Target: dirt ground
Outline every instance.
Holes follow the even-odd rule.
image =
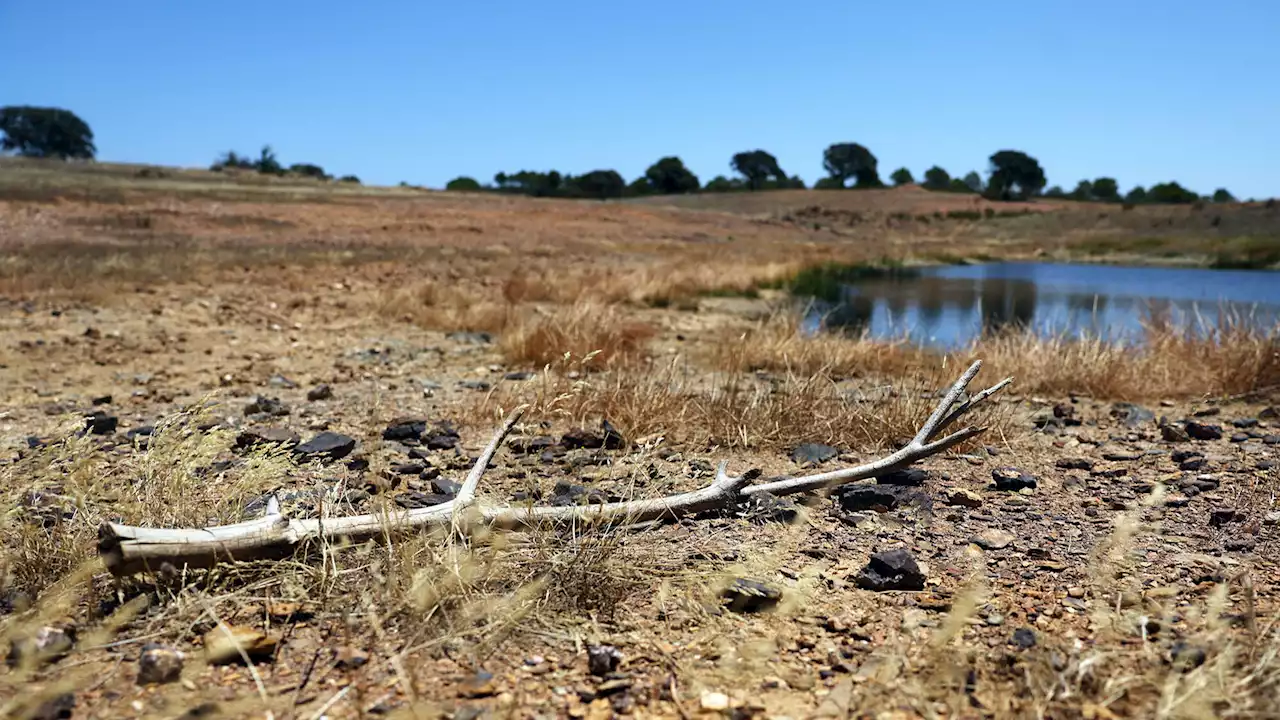
[[[800,220],[790,206],[769,214],[435,194],[269,199],[134,188],[107,201],[64,196],[0,200],[0,446],[5,549],[0,558],[0,631],[11,660],[0,672],[0,706],[9,717],[787,717],[953,718],[1280,717],[1276,572],[1280,398],[1274,388],[1121,398],[1068,392],[1039,397],[1020,378],[973,413],[987,433],[900,474],[857,483],[855,491],[788,496],[773,504],[625,529],[578,527],[476,533],[464,540],[407,532],[356,548],[326,543],[289,558],[114,578],[101,564],[96,543],[102,523],[196,528],[255,518],[273,493],[290,516],[315,517],[423,507],[449,498],[508,411],[530,407],[479,483],[485,504],[609,502],[693,490],[712,482],[717,464],[774,477],[837,469],[887,454],[911,436],[970,358],[938,356],[901,365],[789,370],[789,349],[754,368],[732,359],[780,302],[755,286],[817,261],[943,256],[1055,256],[1100,234],[1014,236],[1000,220],[908,222],[885,210],[875,223]],[[342,434],[355,447],[337,460],[246,447],[257,437],[283,438],[287,449],[326,433]],[[226,650],[224,629],[242,639],[247,658]],[[1002,379],[984,368],[971,391]],[[33,643],[55,654],[31,663]]]

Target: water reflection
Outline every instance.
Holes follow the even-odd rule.
[[[1139,341],[1144,321],[1156,317],[1184,327],[1214,328],[1222,310],[1267,328],[1280,324],[1280,274],[1273,272],[1119,267],[1060,264],[1003,263],[987,265],[938,267],[877,274],[861,274],[833,281],[828,276],[809,293],[815,301],[809,324],[850,336],[903,337],[922,344],[950,347],[967,344],[983,334],[1023,329],[1043,334],[1101,337],[1113,341]]]

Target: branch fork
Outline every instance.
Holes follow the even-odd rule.
[[[636,524],[727,508],[764,493],[780,496],[809,492],[891,473],[938,454],[982,433],[986,428],[969,426],[934,439],[964,414],[1011,383],[1010,377],[960,403],[959,399],[980,368],[982,361],[975,361],[952,386],[919,431],[906,445],[889,455],[858,466],[752,485],[761,473],[755,468],[738,477],[727,474],[727,462],[720,462],[714,482],[701,489],[658,498],[581,506],[489,506],[476,503],[479,481],[499,447],[526,410],[523,406],[513,411],[486,446],[454,499],[441,505],[402,512],[297,520],[282,514],[276,497],[269,498],[266,515],[258,519],[229,525],[187,529],[148,528],[106,522],[99,529],[98,551],[110,573],[120,576],[158,570],[163,566],[205,568],[224,562],[289,557],[300,545],[317,540],[334,541],[344,538],[357,543],[401,531],[431,527],[447,528],[456,533],[472,521],[506,530],[569,524]]]

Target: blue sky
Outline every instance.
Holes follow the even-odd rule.
[[[0,0],[0,104],[56,105],[74,110],[93,126],[101,159],[203,167],[228,148],[253,153],[269,142],[286,163],[307,161],[381,185],[404,181],[436,187],[462,173],[488,182],[497,170],[552,169],[573,173],[612,167],[631,180],[661,155],[678,154],[703,180],[729,173],[729,157],[736,151],[761,148],[776,154],[784,170],[812,182],[822,175],[821,152],[832,141],[859,141],[877,154],[883,176],[904,165],[918,177],[935,163],[956,175],[987,170],[987,157],[997,149],[1021,149],[1040,159],[1051,183],[1069,188],[1082,177],[1116,176],[1122,188],[1175,179],[1203,194],[1223,185],[1241,197],[1280,196],[1280,53],[1280,4],[1273,0],[1056,2],[922,0],[898,3],[813,1],[485,2],[282,0],[187,2],[152,0]]]

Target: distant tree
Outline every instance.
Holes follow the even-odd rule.
[[[466,192],[477,192],[483,189],[478,181],[473,178],[466,176],[459,176],[449,181],[445,187],[445,191]]]
[[[645,171],[645,178],[651,191],[660,194],[682,194],[696,192],[700,186],[699,178],[688,169],[680,158],[675,156],[662,157]]]
[[[241,156],[233,150],[226,152],[221,156],[211,165],[210,169],[214,171],[221,171],[228,168],[251,170],[255,168],[255,163],[249,156]]]
[[[610,198],[622,198],[627,184],[620,174],[613,170],[594,170],[583,175],[572,178],[570,182],[582,196],[604,200]]]
[[[744,189],[743,181],[738,179],[731,179],[722,175],[718,175],[704,185],[703,191],[713,193],[738,191]]]
[[[0,153],[11,152],[25,157],[93,160],[96,154],[93,134],[87,123],[71,111],[53,107],[21,106],[0,106]]]
[[[1055,185],[1048,188],[1044,193],[1044,197],[1057,198],[1063,198],[1067,197],[1066,192],[1059,186]]]
[[[984,190],[984,185],[980,175],[975,171],[971,171],[963,177],[963,182],[970,191],[974,193],[982,193]]]
[[[509,179],[505,172],[497,172],[494,177],[494,184],[500,189],[506,189]]]
[[[1081,201],[1088,201],[1093,199],[1093,184],[1088,180],[1081,180],[1069,196],[1072,200]]]
[[[794,175],[789,178],[788,185],[789,189],[806,189],[806,182],[798,175]]]
[[[862,188],[884,187],[877,170],[878,160],[867,148],[857,143],[835,143],[826,148],[823,155],[823,165],[829,176],[840,180],[841,186],[846,186],[850,178],[855,179],[855,187]]]
[[[1183,187],[1175,181],[1164,183],[1158,183],[1147,190],[1146,201],[1151,203],[1172,204],[1188,204],[1196,202],[1200,199],[1198,194]]]
[[[787,176],[780,167],[776,158],[766,151],[756,149],[735,154],[731,160],[731,167],[737,172],[746,178],[749,189],[754,190],[761,189],[769,178],[779,179]]]
[[[339,181],[345,183],[358,184],[356,185],[362,184],[360,180],[357,176],[353,175],[345,175],[340,178]]]
[[[1131,204],[1140,204],[1148,201],[1147,192],[1142,186],[1134,186],[1124,197],[1124,202]]]
[[[327,180],[331,178],[320,166],[308,163],[298,163],[289,166],[288,171],[293,174],[309,177],[321,180]]]
[[[930,190],[939,191],[943,191],[948,190],[951,184],[951,178],[948,172],[944,169],[935,165],[925,171],[923,187]]]
[[[970,186],[961,178],[951,178],[947,188],[948,191],[960,194],[968,194],[973,192]]]
[[[1236,202],[1236,198],[1225,188],[1219,188],[1212,194],[1212,201],[1216,203],[1227,203]]]
[[[843,183],[840,179],[828,176],[817,179],[814,185],[814,189],[819,190],[825,190],[844,189]]]
[[[1121,198],[1117,181],[1113,178],[1107,177],[1100,177],[1092,180],[1092,196],[1099,201],[1111,203],[1121,201]]]
[[[651,186],[647,177],[643,175],[638,177],[628,184],[624,194],[631,197],[638,197],[655,194]]]
[[[1001,150],[989,157],[992,170],[985,194],[988,198],[1006,200],[1026,199],[1039,194],[1046,184],[1045,174],[1038,161],[1024,152],[1015,150]]]
[[[254,167],[260,174],[283,175],[285,172],[284,168],[279,161],[274,151],[269,145],[265,145],[261,150],[258,160],[254,162]]]
[[[890,178],[895,186],[900,186],[914,183],[915,181],[909,169],[903,167],[896,170],[891,174]]]

